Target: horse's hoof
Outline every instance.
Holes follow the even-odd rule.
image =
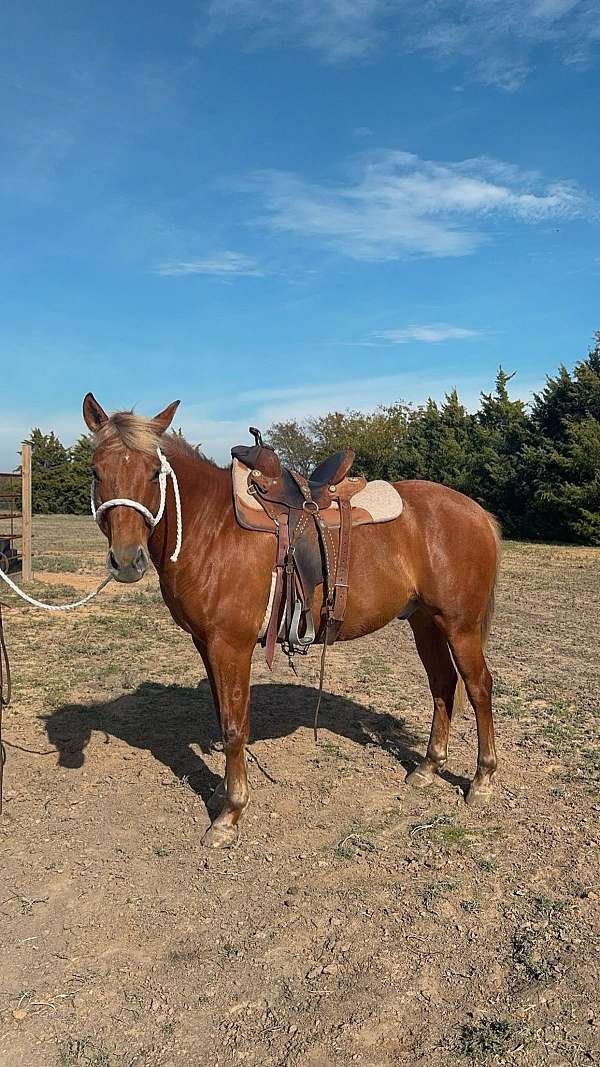
[[[434,773],[425,771],[419,767],[417,767],[406,777],[405,782],[408,785],[413,788],[420,789],[426,788],[432,784],[435,777]]]
[[[466,798],[467,805],[472,808],[482,808],[488,805],[493,795],[493,790],[492,785],[488,783],[484,784],[477,784],[473,782],[468,791]]]
[[[216,823],[209,827],[202,839],[202,844],[206,847],[214,849],[224,849],[233,848],[237,845],[239,838],[239,831],[237,826],[220,826]]]

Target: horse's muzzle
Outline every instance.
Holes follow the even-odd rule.
[[[127,584],[137,582],[143,577],[147,570],[150,562],[148,553],[143,545],[128,545],[117,548],[112,545],[108,552],[107,559],[108,571],[116,581]]]

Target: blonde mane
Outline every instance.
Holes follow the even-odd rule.
[[[155,456],[158,446],[167,454],[175,451],[184,452],[197,458],[206,459],[201,453],[178,434],[163,432],[157,422],[153,419],[138,415],[131,411],[113,413],[95,435],[95,444],[111,450],[123,448],[133,451],[138,451],[147,456]]]

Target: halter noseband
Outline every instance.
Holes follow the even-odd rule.
[[[178,481],[175,473],[161,449],[157,447],[157,452],[160,462],[160,470],[158,479],[160,492],[160,499],[158,511],[155,516],[143,503],[127,498],[115,498],[104,502],[96,508],[95,501],[96,482],[92,477],[91,490],[91,511],[94,519],[98,524],[105,511],[116,506],[125,506],[133,508],[142,514],[151,529],[155,528],[163,517],[166,500],[167,477],[171,476],[175,498],[177,527],[176,532],[176,547],[170,558],[171,562],[176,562],[180,553],[182,537],[181,505]]]

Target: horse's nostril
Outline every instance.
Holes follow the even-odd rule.
[[[118,570],[118,563],[112,549],[110,549],[108,555],[109,565],[113,570]]]
[[[146,559],[144,550],[141,546],[138,550],[134,563],[137,569],[141,571],[145,569],[146,563]]]

